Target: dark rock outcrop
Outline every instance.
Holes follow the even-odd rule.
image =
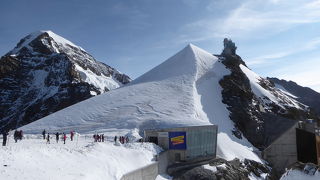
[[[268,180],[273,180],[277,179],[271,171],[271,168],[263,164],[250,160],[245,159],[244,161],[240,161],[239,159],[235,159],[231,161],[227,161],[223,159],[218,158],[213,160],[208,163],[215,171],[210,170],[206,169],[202,166],[196,167],[192,169],[184,171],[185,172],[173,177],[174,180],[196,180],[200,179],[205,180],[250,180],[250,176],[252,177],[256,177]]]
[[[221,61],[231,72],[231,74],[224,77],[219,83],[223,89],[222,91],[223,103],[227,104],[231,120],[234,121],[236,127],[233,132],[236,137],[241,138],[243,134],[255,147],[262,149],[266,147],[297,121],[315,117],[310,109],[306,106],[294,100],[276,88],[274,84],[270,81],[268,79],[260,78],[258,83],[258,85],[277,99],[278,103],[275,103],[266,96],[262,97],[256,94],[252,89],[250,80],[242,70],[240,66],[247,67],[244,61],[236,53],[236,46],[230,39],[224,39],[224,51],[218,56]]]
[[[281,80],[277,78],[266,78],[270,81],[276,84],[280,85],[285,88],[288,92],[295,96],[294,98],[298,100],[300,102],[306,105],[311,107],[317,114],[320,114],[320,93],[311,89],[311,88],[301,86],[296,83],[292,81]]]

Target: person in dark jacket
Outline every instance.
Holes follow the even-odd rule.
[[[66,139],[67,138],[65,133],[63,133],[63,140],[65,145]]]
[[[48,132],[47,137],[47,144],[50,144],[50,134]]]
[[[22,140],[23,136],[23,132],[24,131],[20,130],[18,136],[19,134],[19,140]]]
[[[70,134],[71,141],[73,141],[74,133],[74,131],[71,131]]]
[[[46,135],[46,131],[44,130],[43,130],[42,135],[43,135],[43,139],[47,138],[45,137]]]
[[[101,137],[102,142],[104,142],[104,134],[102,134]]]
[[[16,144],[17,143],[18,137],[18,130],[15,130],[14,134],[14,138]]]
[[[59,138],[59,132],[56,132],[55,137],[56,135],[56,141],[58,144]]]
[[[117,138],[117,136],[114,137],[114,141],[116,144]]]
[[[6,146],[8,133],[7,131],[3,131],[2,136],[3,134],[3,141],[2,145],[5,146]]]

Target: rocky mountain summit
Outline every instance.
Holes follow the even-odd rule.
[[[311,88],[301,86],[296,83],[292,81],[288,81],[281,79],[276,78],[272,77],[274,78],[266,78],[275,84],[275,86],[282,90],[289,92],[291,97],[306,105],[307,105],[311,108],[318,114],[320,114],[320,93],[311,89]]]
[[[279,89],[273,82],[268,79],[261,77],[250,70],[242,59],[236,53],[236,46],[230,39],[224,39],[224,51],[218,56],[221,61],[231,72],[231,74],[226,76],[219,82],[223,90],[222,89],[223,102],[228,105],[231,120],[235,123],[234,135],[241,139],[243,134],[252,144],[261,149],[267,146],[281,134],[299,120],[314,119],[319,119],[315,112],[307,105],[311,104],[307,101],[301,101],[288,95],[287,91]]]
[[[80,47],[50,31],[39,31],[30,34],[21,40],[14,49],[1,57],[0,62],[0,126],[0,130],[16,128],[34,121],[71,105],[91,97],[119,87],[131,81],[128,76],[105,64],[97,61],[88,53]]]

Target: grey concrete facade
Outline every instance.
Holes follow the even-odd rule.
[[[126,174],[122,176],[120,180],[155,180],[159,173],[158,168],[158,162],[155,162],[151,164],[133,171]]]
[[[296,129],[298,126],[298,124],[296,124],[293,126],[287,131],[277,139],[268,147],[262,152],[262,157],[270,163],[271,163],[271,166],[280,172],[283,172],[287,166],[288,167],[291,164],[297,162],[297,158],[296,137]]]

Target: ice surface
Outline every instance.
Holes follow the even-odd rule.
[[[236,157],[240,159],[247,158],[261,162],[260,158],[253,152],[255,149],[245,138],[241,139],[236,138],[232,133],[235,124],[229,119],[229,112],[226,105],[222,103],[221,89],[219,82],[224,76],[230,73],[222,63],[218,61],[218,58],[207,52],[195,46],[190,44],[175,55],[127,85],[98,96],[89,99],[64,109],[23,127],[22,129],[29,133],[38,133],[45,129],[52,131],[61,130],[65,131],[74,130],[83,133],[103,132],[108,133],[120,132],[124,134],[129,132],[136,128],[140,130],[154,128],[176,127],[214,124],[218,125],[219,132],[218,137],[218,156],[230,160]]]

